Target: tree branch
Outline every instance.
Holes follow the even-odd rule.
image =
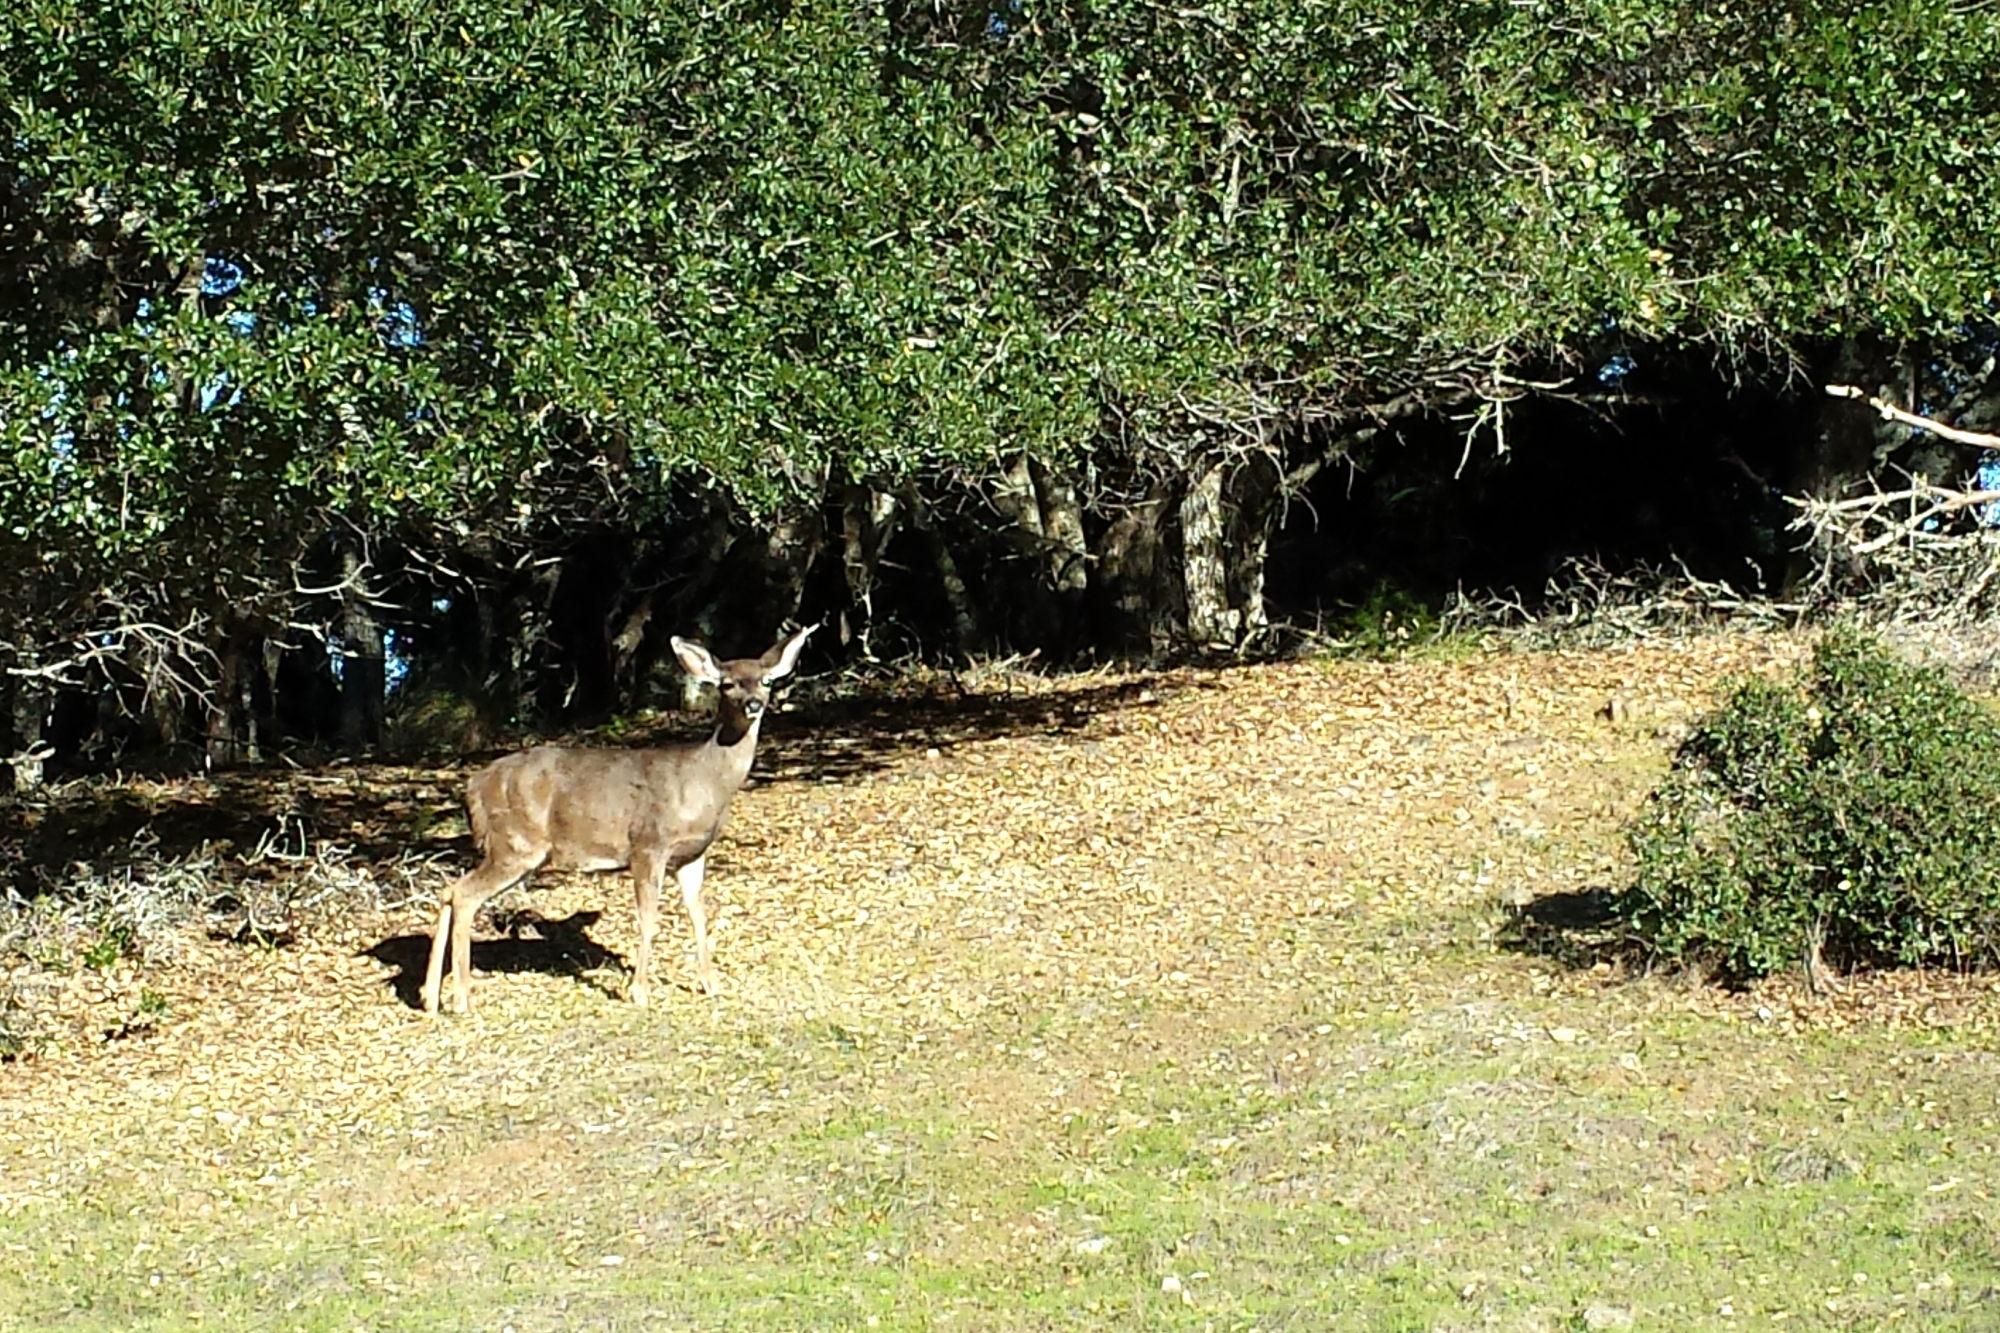
[[[1825,392],[1828,396],[1865,402],[1884,418],[1939,437],[1952,442],[1978,448],[2000,450],[2000,435],[1965,430],[1945,425],[1900,408],[1851,385],[1826,385]]]

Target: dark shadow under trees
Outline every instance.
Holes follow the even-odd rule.
[[[46,891],[65,869],[84,862],[99,874],[113,874],[140,859],[155,863],[199,855],[216,862],[219,877],[287,873],[282,858],[256,858],[259,845],[280,852],[337,843],[361,863],[387,863],[409,855],[444,857],[449,865],[470,864],[471,850],[463,819],[463,782],[481,765],[516,747],[510,746],[427,763],[345,762],[304,769],[279,767],[144,781],[84,779],[47,788],[34,797],[0,800],[0,871],[6,887],[25,899]],[[920,693],[852,693],[799,701],[776,714],[760,744],[752,784],[858,782],[916,756],[1007,737],[1073,733],[1112,709],[1144,708],[1176,687],[1158,681],[1112,683],[1047,693],[962,694],[948,688]],[[616,741],[585,733],[575,743],[641,745],[699,738],[706,727],[685,714],[652,725],[625,729]]]

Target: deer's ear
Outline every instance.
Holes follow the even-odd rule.
[[[765,667],[764,680],[768,682],[784,678],[792,672],[805,641],[819,626],[815,624],[806,626],[767,652],[761,660]]]
[[[674,636],[669,641],[677,659],[685,672],[696,680],[713,685],[720,685],[722,679],[720,670],[715,660],[707,650],[698,644]]]

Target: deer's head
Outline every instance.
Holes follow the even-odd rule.
[[[760,657],[719,661],[703,646],[674,636],[670,643],[682,668],[694,679],[715,686],[719,694],[721,715],[725,730],[741,731],[753,726],[769,704],[772,687],[791,674],[804,643],[817,626],[809,624],[778,643]]]

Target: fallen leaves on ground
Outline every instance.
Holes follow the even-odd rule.
[[[428,908],[320,916],[277,947],[199,938],[167,964],[38,974],[34,999],[59,1042],[0,1070],[0,1214],[159,1184],[163,1215],[205,1216],[272,1192],[294,1209],[378,1197],[463,1210],[534,1190],[574,1189],[596,1137],[643,1126],[661,1170],[699,1172],[746,1141],[882,1102],[911,1080],[936,1086],[994,1132],[975,1149],[1005,1154],[1013,1123],[1041,1136],[1087,1108],[1109,1106],[1134,1068],[1185,1067],[1213,1080],[1219,1054],[1259,1041],[1299,1051],[1393,1015],[1414,1024],[1402,1040],[1561,1048],[1611,1081],[1649,1070],[1621,1032],[1637,1003],[1774,1036],[1869,1023],[1991,1025],[2000,996],[1987,980],[1909,973],[1855,979],[1841,996],[1812,1000],[1787,980],[1736,996],[1698,985],[1649,984],[1638,1002],[1614,965],[1569,967],[1499,947],[1503,903],[1617,885],[1625,864],[1618,828],[1663,769],[1680,730],[1730,676],[1798,661],[1800,639],[1734,634],[1587,652],[1487,653],[1464,660],[1282,665],[991,683],[964,706],[883,698],[862,709],[780,714],[710,863],[709,898],[726,990],[712,1001],[689,989],[684,923],[670,914],[656,965],[665,1000],[642,1012],[623,1002],[634,925],[624,876],[543,875],[497,900],[475,948],[475,1016],[431,1022],[411,1008],[431,920]],[[375,809],[436,811],[462,773],[386,766],[339,774],[343,802],[365,786]],[[821,1033],[855,1058],[828,1072],[787,1044],[797,1032]],[[148,790],[150,808],[190,803],[193,779]],[[399,852],[395,823],[354,834],[384,856]],[[424,816],[433,844],[463,828]],[[784,1201],[738,1200],[748,1216]]]

